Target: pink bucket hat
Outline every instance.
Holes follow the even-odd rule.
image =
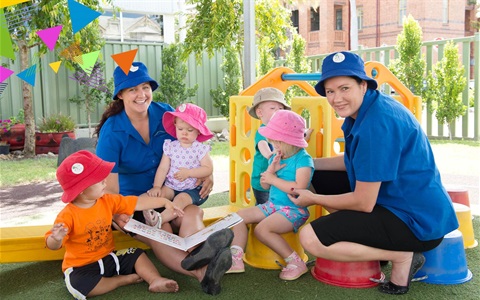
[[[166,112],[163,117],[162,122],[165,129],[167,133],[176,138],[176,130],[174,122],[175,116],[181,119],[199,131],[199,134],[196,141],[202,142],[206,141],[212,138],[213,134],[206,125],[207,117],[206,112],[200,107],[194,104],[190,103],[185,103],[187,104],[182,104],[176,108],[175,112]]]
[[[74,200],[77,196],[87,188],[92,185],[102,181],[109,175],[115,164],[110,162],[104,161],[94,154],[85,150],[81,150],[70,155],[61,163],[56,172],[56,177],[64,192],[61,198],[64,203],[69,203]]]
[[[303,148],[307,147],[308,145],[304,138],[304,133],[306,128],[305,121],[301,116],[296,113],[292,111],[286,110],[279,110],[275,112],[267,125],[258,129],[261,135],[269,139],[274,140],[281,141],[287,144]]]

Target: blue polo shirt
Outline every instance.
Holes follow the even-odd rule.
[[[459,227],[451,200],[442,184],[439,172],[436,166],[430,144],[420,125],[411,112],[403,105],[394,99],[376,90],[368,89],[356,119],[347,116],[342,127],[345,138],[345,153],[344,158],[351,187],[355,189],[356,181],[371,182],[381,182],[377,203],[391,211],[403,221],[419,239],[424,241],[440,238]]]
[[[162,118],[165,112],[174,110],[170,105],[162,103],[152,102],[148,108],[150,141],[147,145],[138,132],[133,126],[127,116],[125,110],[118,114],[108,118],[101,129],[96,151],[97,156],[107,161],[116,163],[111,173],[118,173],[120,190],[120,194],[125,195],[139,195],[145,192],[152,187],[157,169],[163,154],[163,144],[165,139],[175,139],[165,131],[162,122]]]

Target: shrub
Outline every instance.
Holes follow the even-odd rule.
[[[39,131],[45,133],[53,133],[60,132],[73,131],[76,125],[73,119],[69,116],[64,115],[60,113],[54,114],[42,119],[40,124],[38,127]]]

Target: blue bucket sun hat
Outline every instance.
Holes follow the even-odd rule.
[[[377,89],[377,82],[366,74],[364,66],[364,62],[361,57],[356,54],[349,52],[343,51],[330,54],[324,60],[322,66],[322,73],[320,81],[315,85],[315,89],[319,95],[326,97],[324,85],[325,80],[333,77],[344,76],[354,76],[366,81],[368,88],[373,89]]]
[[[145,82],[149,82],[153,92],[158,88],[158,83],[153,79],[149,76],[147,67],[143,63],[139,62],[133,62],[127,75],[125,73],[118,65],[113,74],[115,89],[113,95],[113,99],[116,100],[118,99],[117,94],[122,90],[128,88],[133,87]]]

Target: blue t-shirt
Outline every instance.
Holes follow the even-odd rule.
[[[258,146],[259,142],[263,140],[268,143],[267,139],[257,131],[254,138],[255,150],[252,169],[251,182],[252,187],[257,190],[266,192],[266,190],[261,186],[260,181],[261,173],[265,172],[268,166],[268,159],[264,157],[260,151],[259,152]],[[269,144],[271,150],[274,148]],[[263,124],[259,127],[264,127],[265,125]]]
[[[163,154],[163,144],[165,139],[175,139],[165,131],[162,122],[162,118],[165,112],[174,110],[170,105],[162,103],[152,102],[148,108],[150,141],[147,145],[138,132],[133,126],[127,116],[125,110],[116,115],[109,117],[102,127],[100,133],[96,150],[96,155],[107,161],[116,163],[111,173],[118,173],[119,180],[120,194],[125,195],[139,195],[145,192],[152,187],[157,169]]]
[[[437,239],[458,228],[457,218],[451,201],[442,184],[439,172],[436,166],[430,144],[420,125],[411,112],[403,105],[394,99],[383,94],[378,91],[368,89],[356,119],[347,117],[342,126],[345,138],[345,152],[344,158],[351,187],[355,189],[356,181],[371,182],[381,182],[377,203],[391,211],[403,221],[419,239],[423,241]]]
[[[279,170],[278,170],[276,174],[278,178],[288,181],[296,181],[296,170],[303,167],[307,167],[311,168],[310,177],[308,181],[311,182],[314,170],[314,165],[312,157],[307,153],[305,149],[300,149],[296,154],[286,159],[280,161],[280,165],[286,164],[286,166]],[[302,207],[295,204],[290,200],[285,192],[272,185],[271,185],[270,189],[269,200],[273,202],[276,205],[286,206],[291,207]],[[269,159],[269,165],[273,160],[275,154]]]

